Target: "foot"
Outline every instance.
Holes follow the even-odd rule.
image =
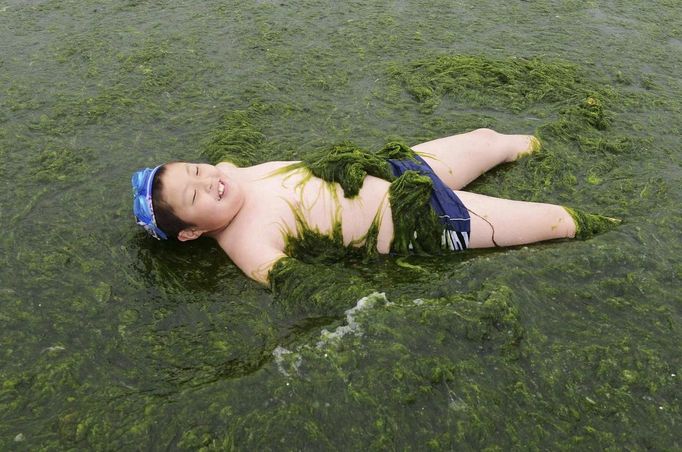
[[[576,227],[574,238],[585,240],[592,237],[597,234],[609,231],[622,223],[622,219],[613,218],[595,214],[586,213],[579,210],[566,207],[563,207],[572,217]]]
[[[522,151],[518,152],[512,161],[515,161],[521,158],[537,152],[541,149],[542,145],[541,141],[537,137],[529,135],[524,136],[525,145]]]

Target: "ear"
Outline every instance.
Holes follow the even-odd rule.
[[[202,235],[203,231],[200,230],[195,228],[188,228],[181,230],[178,234],[178,240],[183,242],[186,241],[193,240],[198,238]]]

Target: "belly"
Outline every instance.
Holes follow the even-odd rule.
[[[393,224],[388,197],[389,182],[379,178],[368,176],[365,180],[358,196],[352,199],[342,198],[343,211],[342,220],[342,228],[344,239],[344,244],[348,245],[363,246],[369,230],[374,226],[378,228],[377,252],[384,254],[389,252],[393,234]]]
[[[297,201],[302,216],[309,227],[323,234],[331,235],[336,225],[340,220],[344,246],[363,246],[366,240],[368,232],[373,226],[378,227],[378,235],[377,252],[384,254],[389,252],[393,234],[393,224],[388,197],[389,182],[379,178],[368,176],[365,180],[359,194],[351,199],[345,197],[339,184],[327,184],[318,179],[308,180]]]

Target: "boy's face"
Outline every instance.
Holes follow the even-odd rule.
[[[175,214],[181,219],[196,226],[189,231],[182,231],[178,237],[181,241],[193,239],[207,232],[214,232],[224,229],[234,218],[244,203],[244,194],[239,183],[215,166],[208,164],[203,164],[176,162],[167,165],[167,169],[162,176],[163,198],[172,208]]]

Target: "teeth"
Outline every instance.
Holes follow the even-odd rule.
[[[219,197],[223,197],[222,196],[224,192],[224,184],[221,182],[219,182],[218,187],[218,191]]]

